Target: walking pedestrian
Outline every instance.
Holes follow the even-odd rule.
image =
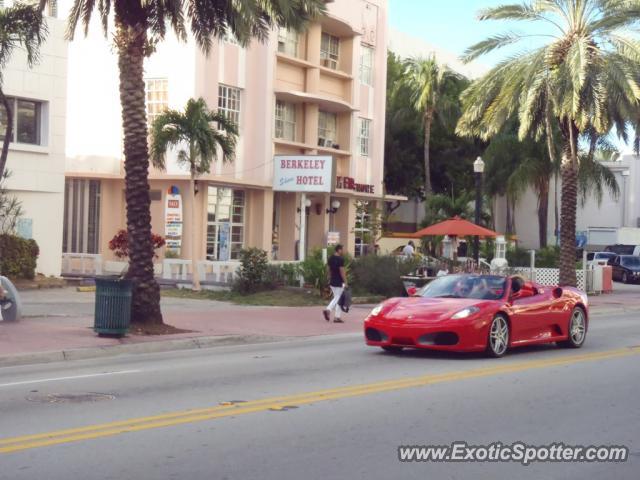
[[[335,246],[334,253],[328,260],[329,274],[329,283],[332,294],[332,299],[328,306],[324,309],[323,314],[326,321],[329,322],[331,318],[331,312],[335,311],[334,319],[334,323],[344,323],[341,317],[342,310],[339,305],[339,301],[344,291],[348,286],[343,253],[343,246],[339,244]]]

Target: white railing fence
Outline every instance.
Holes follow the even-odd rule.
[[[124,273],[128,265],[126,261],[103,260],[102,255],[75,253],[64,253],[62,257],[62,274],[66,276],[78,275],[87,277],[107,274],[118,275]],[[237,271],[240,266],[240,261],[197,261],[196,266],[201,282],[225,285],[232,285],[237,276]],[[188,259],[163,259],[162,262],[154,263],[154,272],[156,276],[166,280],[181,282],[191,282],[192,276],[192,261]],[[299,265],[301,262],[291,261],[271,261],[270,265],[280,266],[287,265]]]
[[[236,261],[219,262],[215,261],[198,261],[197,266],[200,279],[203,282],[211,282],[230,285],[233,283],[236,276],[236,272],[240,265],[240,262]]]
[[[529,280],[533,281],[544,286],[555,286],[559,284],[559,269],[551,268],[536,268],[532,269],[527,267],[515,267],[509,269],[512,274],[518,274]],[[586,271],[586,278],[584,270],[576,270],[577,282],[577,288],[590,292],[589,288],[592,282],[593,271]]]

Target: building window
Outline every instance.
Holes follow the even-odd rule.
[[[296,31],[284,28],[280,28],[278,36],[278,52],[294,57],[298,57],[299,39],[299,35]]]
[[[319,111],[318,128],[318,146],[332,148],[335,143],[337,135],[337,114],[323,111]]]
[[[220,84],[218,94],[218,111],[224,114],[229,119],[239,125],[240,121],[241,98],[240,100],[241,91],[240,89]]]
[[[338,68],[340,40],[339,38],[323,32],[321,39],[321,51],[320,53],[321,65],[335,70]]]
[[[278,100],[276,100],[275,117],[275,137],[281,139],[292,141],[295,141],[296,135],[296,108],[295,104]]]
[[[241,190],[212,186],[208,186],[208,193],[207,251],[207,260],[218,261],[237,260],[244,243],[244,228],[245,192]]]
[[[58,4],[57,0],[49,0],[48,5],[48,10],[49,16],[57,18],[58,12]]]
[[[155,79],[148,79],[145,81],[146,95],[147,119],[149,128],[153,125],[154,120],[163,112],[168,109],[168,80],[165,78],[159,78]]]
[[[64,220],[63,237],[63,253],[76,253],[99,254],[99,238],[101,191],[101,185],[99,180],[74,179],[66,179],[65,186]]]
[[[369,119],[360,118],[359,121],[358,144],[359,144],[359,155],[367,157],[369,156],[370,144],[370,136],[371,120]]]
[[[365,45],[361,45],[360,68],[360,82],[365,85],[372,86],[373,84],[373,75],[374,53],[374,49],[370,47]]]
[[[356,204],[356,221],[354,229],[355,241],[355,257],[366,255],[369,249],[371,233],[369,229],[371,217],[369,210],[369,202],[357,201]]]
[[[17,143],[35,145],[42,145],[42,121],[43,119],[42,110],[43,103],[38,101],[7,97],[13,117],[12,122],[13,131],[10,141]],[[6,132],[8,117],[4,108],[0,107],[0,139],[3,139]]]

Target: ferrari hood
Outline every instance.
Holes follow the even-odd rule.
[[[411,322],[447,320],[456,313],[465,308],[472,306],[483,307],[487,302],[486,300],[453,298],[434,298],[411,297],[401,299],[382,314],[387,320]]]

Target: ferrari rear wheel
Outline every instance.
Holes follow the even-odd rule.
[[[501,357],[507,352],[509,343],[509,337],[510,335],[508,321],[503,315],[496,315],[493,320],[490,327],[486,352],[488,356],[496,358]]]
[[[399,353],[403,351],[403,347],[395,346],[382,346],[384,347],[380,347],[385,351],[391,353]]]
[[[559,345],[570,348],[581,348],[586,338],[587,327],[586,322],[586,317],[584,312],[581,308],[577,307],[573,311],[569,322],[568,335],[568,340],[559,343],[561,344]]]

